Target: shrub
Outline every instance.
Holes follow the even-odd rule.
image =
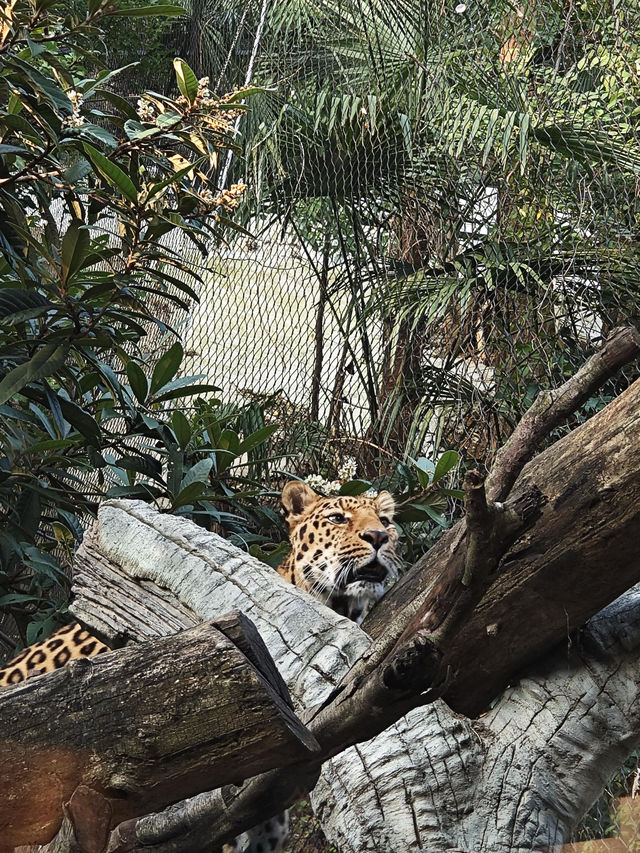
[[[59,561],[81,537],[80,517],[93,512],[103,492],[165,499],[166,506],[199,517],[215,513],[211,500],[221,493],[233,504],[233,487],[221,485],[235,457],[267,440],[268,430],[243,437],[216,420],[217,402],[205,402],[214,390],[199,377],[178,377],[183,351],[178,342],[166,349],[172,333],[161,320],[168,305],[188,308],[197,297],[196,257],[221,238],[243,186],[218,193],[215,180],[218,165],[233,146],[233,122],[248,91],[217,97],[180,58],[173,61],[179,93],[174,98],[148,92],[134,105],[107,87],[117,71],[103,68],[99,51],[102,23],[147,14],[174,16],[183,13],[181,6],[122,7],[112,0],[88,0],[88,4],[50,0],[9,0],[0,14],[0,605],[13,615],[24,640],[32,642],[64,608],[67,582]],[[198,396],[197,424],[171,408],[176,400]],[[170,248],[169,237],[181,236],[180,250]]]

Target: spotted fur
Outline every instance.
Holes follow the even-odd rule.
[[[50,672],[63,666],[73,659],[92,657],[110,649],[102,642],[94,637],[77,622],[63,627],[48,638],[25,649],[0,670],[0,687],[10,686],[19,683],[32,676]]]
[[[367,613],[397,578],[396,544],[399,536],[392,522],[395,508],[392,496],[383,490],[377,497],[354,496],[322,497],[302,482],[290,482],[284,487],[282,499],[289,528],[291,552],[277,571],[296,586],[306,590],[335,610],[360,624]]]
[[[392,522],[395,506],[392,496],[384,491],[374,498],[359,496],[322,497],[302,482],[290,482],[284,488],[282,498],[288,524],[292,551],[277,570],[286,580],[310,593],[333,609],[360,624],[367,613],[397,578],[397,531]],[[223,853],[281,853],[288,836],[288,813],[286,812],[251,829],[223,848]]]

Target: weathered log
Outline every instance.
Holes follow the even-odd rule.
[[[7,734],[0,744],[0,850],[7,851],[16,845],[49,841],[62,822],[62,806],[80,784],[96,790],[107,796],[114,822],[145,813],[202,790],[235,781],[278,764],[297,761],[318,745],[291,710],[283,683],[278,678],[271,682],[273,664],[253,625],[240,613],[216,623],[203,624],[190,630],[90,659],[71,662],[67,667],[7,689],[0,695],[0,731]]]
[[[282,582],[266,569],[192,525],[168,517],[154,516],[148,508],[120,502],[106,506],[99,546],[140,582],[147,578],[169,588],[199,616],[206,617],[234,605],[247,608],[267,637],[300,707],[320,701],[323,705],[310,723],[327,756],[342,746],[369,736],[389,719],[394,698],[379,678],[379,673],[403,635],[410,640],[424,615],[439,611],[444,620],[465,568],[465,524],[451,531],[387,598],[368,626],[378,635],[373,647],[355,626],[347,627],[290,587],[283,591]],[[547,554],[547,539],[536,540],[538,525],[526,536],[527,548],[523,554],[518,543],[499,559],[498,578],[475,610],[479,612],[495,587],[504,586],[503,602],[511,595],[521,604],[511,635],[500,622],[479,621],[480,639],[468,641],[455,658],[446,647],[455,677],[447,695],[454,702],[472,702],[482,709],[498,688],[486,677],[494,659],[503,684],[525,663],[566,636],[567,624],[578,624],[640,576],[640,541],[628,532],[637,523],[638,449],[640,438],[634,413],[638,408],[638,384],[623,394],[607,414],[601,413],[562,441],[564,472],[553,465],[553,445],[548,460],[538,470],[535,458],[523,473],[539,471],[532,482],[549,500],[540,521],[555,532],[554,550]],[[313,777],[316,758],[287,772],[274,771],[235,798],[204,794],[167,812],[141,820],[133,834],[155,852],[206,849],[202,844],[218,841],[286,804]],[[620,572],[613,584],[598,571],[610,555],[596,521],[601,517],[624,550]],[[583,542],[587,571],[579,596],[572,583],[549,566],[576,565]],[[608,482],[596,502],[590,492],[595,459],[602,462]],[[492,641],[488,656],[480,657],[475,652],[480,640]],[[357,663],[333,697],[326,698],[356,658]],[[408,737],[419,730],[415,720],[431,711],[413,711]],[[425,697],[407,696],[395,700],[397,708]],[[359,754],[376,756],[370,743],[359,746]],[[458,698],[453,691],[466,680],[466,688]],[[188,816],[189,838],[180,832]],[[140,849],[134,836],[127,850]],[[615,453],[615,464],[607,465],[608,453]],[[537,567],[545,583],[536,586]],[[519,499],[518,483],[509,501]],[[519,583],[524,572],[528,579],[524,588]],[[622,443],[616,432],[627,431]],[[519,574],[512,567],[519,558]],[[393,738],[393,731],[379,737]],[[517,641],[512,661],[514,636]]]
[[[455,681],[445,693],[445,700],[454,710],[473,717],[482,711],[514,674],[546,651],[640,579],[640,541],[636,533],[640,526],[640,379],[613,402],[527,464],[513,488],[507,506],[535,487],[547,498],[534,527],[520,537],[499,562],[494,580],[468,620],[443,650],[442,665],[456,672]],[[417,631],[445,620],[456,599],[466,556],[465,525],[463,521],[445,535],[385,597],[385,613],[380,608],[364,626],[373,636],[380,635],[384,648],[401,643]],[[615,572],[604,569],[615,552]]]
[[[525,673],[516,685],[507,689],[497,706],[475,722],[452,712],[440,701],[411,712],[404,720],[367,743],[348,750],[325,764],[311,799],[328,839],[344,853],[409,853],[421,847],[443,853],[453,846],[467,853],[560,853],[576,824],[626,758],[640,743],[640,587],[635,587],[595,616],[576,637],[550,652]]]
[[[288,688],[296,709],[305,709],[319,703],[370,644],[369,638],[352,623],[280,577],[275,571],[218,536],[180,517],[159,513],[142,501],[110,500],[101,505],[97,526],[86,534],[75,560],[71,612],[110,644],[166,633],[202,620],[215,619],[232,610],[240,610],[255,624]]]

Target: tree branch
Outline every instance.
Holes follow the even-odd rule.
[[[640,334],[633,326],[615,328],[599,350],[580,368],[578,372],[557,389],[540,392],[535,400],[503,447],[498,452],[487,480],[487,495],[491,500],[501,501],[506,498],[525,464],[531,459],[542,441],[560,424],[573,414],[589,397],[622,367],[637,358],[640,353]]]

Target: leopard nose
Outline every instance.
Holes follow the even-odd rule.
[[[360,537],[372,545],[377,551],[389,540],[388,532],[383,529],[369,529],[360,533]]]

